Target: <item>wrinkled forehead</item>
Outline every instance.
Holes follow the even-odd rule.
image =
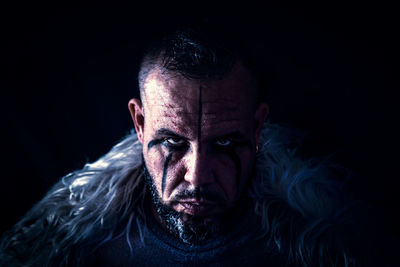
[[[184,77],[178,73],[164,70],[157,66],[152,69],[148,74],[143,85],[144,93],[142,96],[150,105],[160,98],[166,100],[179,100],[175,103],[179,103],[183,96],[185,101],[196,101],[196,91],[198,92],[201,86],[204,92],[203,97],[205,99],[217,99],[226,100],[230,102],[236,102],[243,105],[248,104],[246,101],[252,104],[256,101],[256,97],[257,83],[251,74],[239,63],[236,63],[231,72],[221,79],[217,80],[197,80]]]
[[[198,124],[199,116],[203,125],[209,127],[217,126],[218,127],[229,126],[249,120],[254,114],[256,99],[256,83],[250,74],[243,68],[236,66],[232,72],[225,77],[219,80],[200,80],[188,79],[177,73],[163,73],[160,69],[155,69],[150,72],[147,77],[144,84],[144,91],[142,98],[146,116],[149,115],[157,121],[169,120],[178,125],[189,127]]]

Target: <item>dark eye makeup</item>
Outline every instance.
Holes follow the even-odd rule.
[[[184,139],[177,137],[166,137],[168,138],[163,138],[163,145],[170,148],[182,148],[188,145],[186,141]]]

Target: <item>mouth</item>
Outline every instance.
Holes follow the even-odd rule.
[[[183,207],[183,211],[188,214],[192,215],[203,216],[211,215],[216,208],[218,206],[216,202],[204,201],[198,201],[184,200],[186,201],[181,201],[180,200],[179,205]]]

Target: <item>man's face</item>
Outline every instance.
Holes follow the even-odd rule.
[[[201,218],[203,223],[212,224],[235,207],[252,173],[254,162],[257,137],[268,111],[266,104],[256,110],[256,83],[246,70],[238,63],[231,73],[222,79],[214,81],[202,81],[185,78],[175,73],[164,74],[158,69],[153,69],[144,81],[143,106],[136,100],[131,100],[130,108],[135,124],[139,139],[143,144],[143,158],[154,190],[159,202],[181,216],[182,223],[191,218]]]

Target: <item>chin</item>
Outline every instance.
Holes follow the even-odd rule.
[[[158,203],[157,207],[157,211],[160,218],[167,227],[171,233],[178,237],[182,242],[189,244],[196,244],[208,241],[216,238],[220,234],[221,226],[221,219],[213,213],[205,213],[198,211],[193,212],[185,208],[179,204],[173,206],[164,204]]]

